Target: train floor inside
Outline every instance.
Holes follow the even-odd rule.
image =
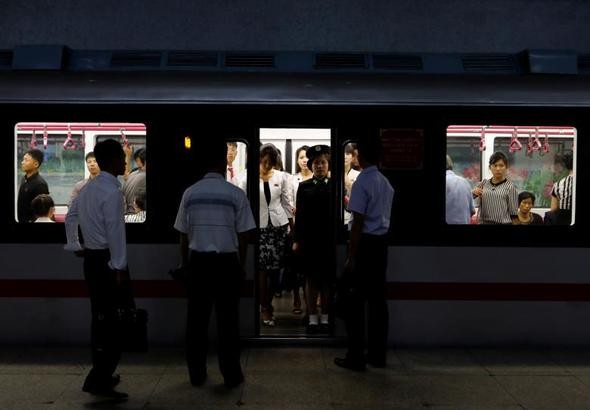
[[[344,355],[344,349],[337,347],[251,347],[244,348],[242,356],[245,383],[231,390],[224,387],[214,352],[209,357],[208,369],[209,377],[202,387],[193,387],[189,382],[182,348],[154,348],[144,354],[124,354],[118,369],[121,379],[118,390],[129,393],[129,400],[122,402],[115,402],[82,392],[81,387],[90,364],[89,348],[24,348],[0,347],[0,409],[79,409],[83,408],[182,409],[236,408],[257,409],[514,409],[590,409],[590,349],[565,349],[539,350],[471,348],[426,349],[396,348],[388,352],[387,368],[369,368],[363,374],[335,367],[332,358]]]

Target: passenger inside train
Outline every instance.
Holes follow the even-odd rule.
[[[538,225],[540,217],[544,225],[572,225],[575,221],[575,194],[576,190],[575,167],[575,158],[577,131],[572,127],[532,126],[472,126],[452,125],[447,128],[446,224],[471,224]],[[466,193],[468,187],[471,192],[473,205]]]
[[[258,277],[258,290],[260,297],[260,334],[266,336],[295,336],[310,335],[315,338],[329,335],[328,301],[327,292],[320,293],[315,286],[310,287],[306,275],[314,264],[299,253],[293,251],[294,233],[298,222],[296,203],[297,194],[304,183],[313,179],[314,173],[307,157],[308,148],[319,145],[330,148],[331,130],[324,129],[262,128],[260,132],[260,140],[262,145],[261,162],[268,152],[277,154],[277,162],[269,171],[267,165],[261,164],[260,178],[260,226],[268,231],[270,225],[283,226],[286,235],[276,236],[271,240],[267,234],[261,236],[260,266],[266,266],[271,259],[277,263]],[[293,222],[280,225],[280,221],[272,221],[279,216],[268,217],[272,211],[277,215],[282,209],[288,222],[290,212]],[[270,182],[273,178],[279,182],[268,183],[269,188],[265,190],[265,178]],[[266,197],[270,189],[271,201],[267,202]],[[326,176],[329,176],[330,168],[326,167]],[[273,188],[276,196],[273,204]],[[334,220],[329,218],[328,223]]]
[[[32,201],[38,194],[50,194],[54,202],[54,213],[52,217],[55,222],[63,222],[69,206],[81,189],[100,172],[92,151],[96,143],[104,139],[113,138],[119,140],[129,157],[127,178],[120,181],[128,191],[127,213],[132,216],[138,213],[135,201],[139,191],[146,193],[146,126],[138,123],[60,123],[22,122],[15,125],[15,143],[16,147],[15,168],[15,220],[20,223],[35,221],[32,208]],[[129,222],[140,222],[145,220],[146,209],[142,208],[138,217],[126,218]],[[133,170],[131,156],[135,158],[136,169]]]

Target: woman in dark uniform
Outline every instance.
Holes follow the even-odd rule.
[[[333,241],[331,237],[332,233],[331,184],[328,176],[330,160],[330,147],[323,145],[316,145],[307,150],[308,163],[313,171],[313,178],[300,183],[297,193],[296,204],[297,214],[294,232],[294,239],[293,250],[300,254],[304,265],[303,269],[306,280],[306,292],[309,320],[307,329],[309,333],[314,333],[320,330],[329,331],[329,293],[334,280],[334,251]],[[321,314],[317,303],[319,294],[320,298]]]

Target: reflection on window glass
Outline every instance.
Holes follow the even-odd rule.
[[[121,123],[36,123],[16,123],[15,130],[15,218],[18,222],[63,222],[70,204],[89,181],[99,174],[100,170],[92,152],[94,145],[101,140],[112,138],[121,142],[127,156],[127,170],[121,181],[126,200],[126,211],[125,220],[129,222],[144,222],[146,214],[146,181],[145,177],[146,165],[145,155],[146,129],[143,124]]]
[[[227,157],[226,180],[239,187],[247,193],[247,147],[245,143],[238,141],[227,141]]]
[[[526,225],[530,224],[567,225],[574,223],[575,209],[575,165],[576,129],[572,127],[522,126],[459,126],[447,127],[446,222],[450,224],[505,224]]]

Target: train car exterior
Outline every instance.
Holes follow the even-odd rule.
[[[173,344],[183,341],[185,312],[182,288],[168,277],[167,271],[178,264],[177,236],[172,227],[181,193],[198,172],[198,163],[190,162],[184,140],[188,136],[195,151],[201,138],[221,138],[243,143],[248,157],[246,189],[254,211],[258,206],[257,162],[261,128],[329,128],[333,158],[343,158],[346,142],[376,137],[389,144],[383,154],[384,172],[396,190],[392,215],[387,282],[390,312],[390,343],[397,345],[581,345],[590,342],[590,331],[583,325],[590,311],[590,278],[587,271],[589,221],[584,211],[587,195],[590,119],[590,79],[580,76],[401,76],[345,74],[176,73],[2,72],[0,76],[0,102],[5,148],[0,151],[6,193],[0,207],[1,306],[2,342],[77,343],[88,340],[87,305],[80,261],[62,249],[65,238],[62,224],[25,224],[16,222],[14,196],[19,171],[15,165],[18,139],[17,123],[132,123],[144,125],[149,168],[147,180],[148,216],[144,224],[128,225],[129,263],[139,304],[150,311],[150,336],[154,343]],[[450,225],[445,222],[445,156],[449,149],[449,136],[468,138],[488,126],[515,128],[532,127],[527,136],[556,127],[571,138],[566,148],[574,153],[576,182],[575,217],[571,226],[500,226]],[[242,337],[253,338],[260,336],[254,281],[256,245],[253,240],[241,305]],[[341,269],[346,242],[343,216],[333,220]],[[334,182],[334,206],[342,216],[343,183]],[[333,181],[342,181],[343,166],[334,159]],[[490,149],[475,152],[482,172]],[[543,137],[537,135],[536,156],[541,159]],[[336,326],[335,337],[343,335],[343,328]]]

